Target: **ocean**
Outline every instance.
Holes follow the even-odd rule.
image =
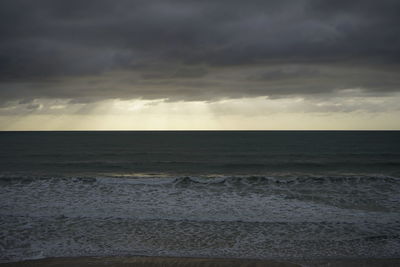
[[[99,132],[0,132],[0,262],[6,262],[49,257],[104,256],[163,256],[278,259],[400,258],[400,132],[396,131],[149,131]]]

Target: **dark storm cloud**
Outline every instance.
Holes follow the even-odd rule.
[[[400,80],[398,73],[400,58],[400,2],[387,0],[333,1],[292,0],[268,1],[168,1],[88,0],[82,1],[68,0],[1,0],[0,5],[0,101],[11,99],[57,98],[71,98],[77,101],[85,101],[109,98],[137,98],[204,99],[270,95],[303,94],[316,94],[354,87],[361,87],[367,92],[394,92],[399,90]],[[295,63],[296,69],[289,69]]]

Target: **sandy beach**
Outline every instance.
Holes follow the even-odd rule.
[[[32,266],[55,267],[74,266],[78,267],[97,266],[128,267],[126,266],[149,267],[167,267],[171,266],[190,267],[240,267],[287,267],[304,266],[315,267],[319,266],[330,267],[344,267],[348,266],[357,267],[370,267],[382,266],[389,267],[400,266],[400,259],[349,259],[301,261],[269,260],[235,259],[196,258],[155,257],[79,257],[75,258],[50,258],[0,264],[3,267],[23,267]]]

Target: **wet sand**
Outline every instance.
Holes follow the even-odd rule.
[[[130,266],[141,267],[171,267],[175,266],[180,267],[261,267],[289,267],[304,266],[315,267],[319,266],[328,267],[370,267],[380,266],[389,267],[400,266],[400,259],[367,259],[325,260],[303,261],[294,261],[259,260],[241,259],[222,259],[200,258],[185,258],[163,257],[78,257],[76,258],[51,258],[8,263],[4,263],[0,264],[1,267],[25,267],[32,266],[55,267],[64,267],[68,266],[85,267],[103,266],[118,267],[126,267]]]

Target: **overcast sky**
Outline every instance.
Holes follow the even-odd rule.
[[[90,129],[123,129],[122,125],[131,125],[126,129],[195,129],[242,129],[299,128],[295,122],[301,113],[304,128],[327,128],[322,122],[331,121],[337,123],[332,128],[375,128],[399,129],[400,92],[400,1],[394,0],[325,1],[309,0],[246,1],[224,0],[220,1],[118,0],[0,0],[0,129],[81,129],[82,121],[93,121],[94,116],[106,115],[119,120],[119,124],[90,124]],[[65,120],[44,126],[43,120]],[[200,124],[194,125],[187,120],[197,120]],[[388,120],[384,125],[380,120]]]

